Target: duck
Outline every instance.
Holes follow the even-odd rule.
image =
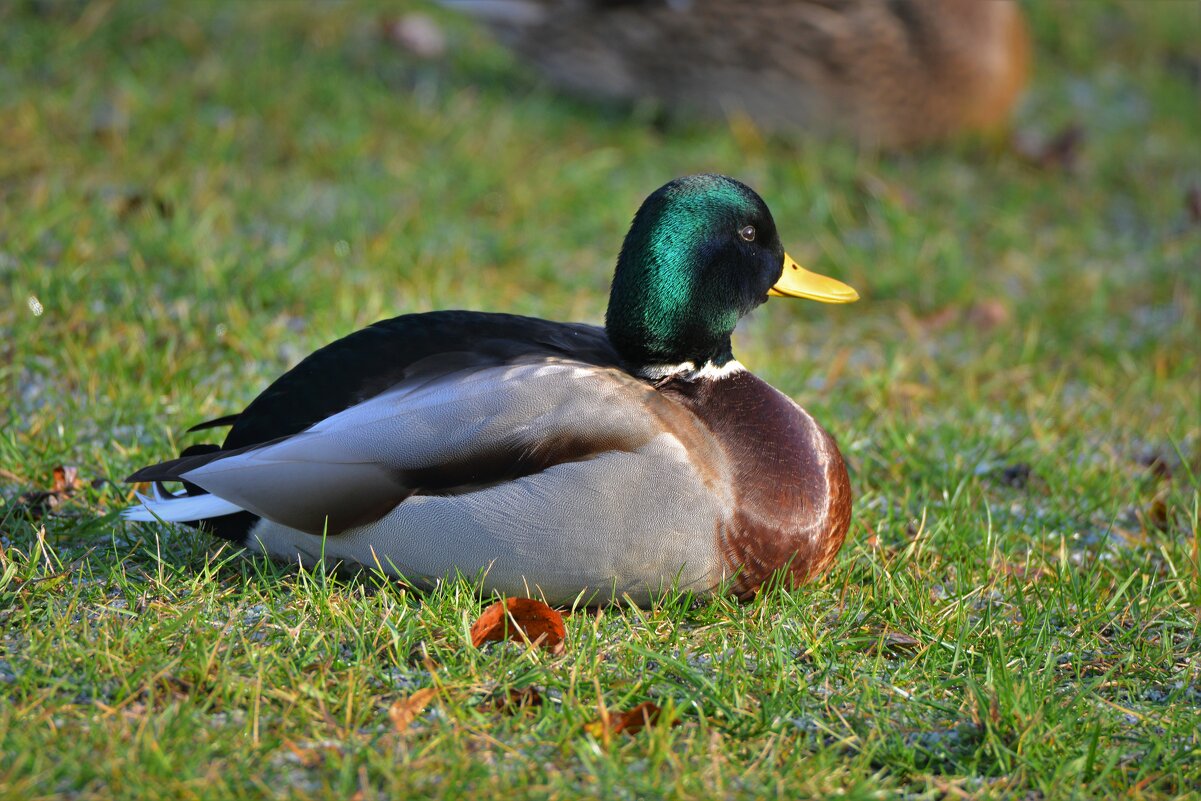
[[[847,470],[835,439],[792,399],[754,375],[733,357],[731,337],[738,321],[772,297],[850,303],[859,295],[843,282],[805,269],[785,253],[769,207],[753,189],[730,177],[705,173],[674,179],[648,196],[633,219],[618,256],[603,327],[491,312],[452,310],[407,314],[375,323],[315,351],[268,386],[241,411],[188,429],[229,428],[223,442],[190,446],[177,458],[139,469],[126,481],[149,486],[123,514],[125,521],[186,523],[273,559],[309,567],[377,571],[425,591],[456,575],[473,579],[484,594],[532,596],[554,605],[651,604],[669,590],[750,599],[776,574],[793,586],[823,574],[838,553],[850,524],[852,496]]]
[[[479,19],[497,38],[559,88],[594,98],[656,102],[667,109],[720,118],[743,116],[763,130],[849,138],[868,148],[904,150],[928,145],[964,135],[994,136],[1005,131],[1030,71],[1030,37],[1019,5],[1011,0],[762,0],[750,4],[739,0],[442,0],[442,4]]]

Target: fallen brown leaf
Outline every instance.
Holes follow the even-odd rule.
[[[389,707],[388,714],[397,734],[403,734],[409,727],[415,718],[425,709],[436,694],[436,688],[423,688],[413,693],[406,698],[396,701]]]
[[[967,316],[968,321],[980,332],[987,333],[1008,323],[1012,317],[1008,307],[1003,301],[996,299],[984,299],[975,303],[968,309]]]
[[[662,711],[660,707],[652,702],[648,701],[640,704],[625,712],[613,713],[586,725],[586,730],[595,737],[601,737],[607,729],[610,733],[621,733],[634,734],[644,729],[657,725]],[[672,725],[678,725],[678,721],[674,721]]]
[[[53,472],[52,487],[48,490],[38,490],[26,493],[18,497],[17,502],[27,507],[29,512],[35,517],[39,517],[44,514],[53,510],[84,486],[78,475],[78,468],[74,466],[67,466],[59,465],[54,468]]]
[[[563,652],[566,633],[562,615],[542,602],[525,598],[507,598],[488,607],[473,624],[470,631],[473,646],[480,647],[484,642],[510,640],[535,644],[548,649],[557,654]]]
[[[890,631],[885,633],[882,639],[882,646],[884,650],[893,652],[900,651],[910,651],[917,650],[920,646],[920,641],[916,638],[906,633],[897,631]]]
[[[324,756],[319,748],[303,747],[290,740],[285,740],[282,745],[286,748],[301,766],[307,768],[312,768],[317,766],[323,762]]]
[[[495,694],[492,700],[492,706],[496,711],[513,714],[535,707],[541,706],[543,702],[542,694],[533,685],[520,688],[511,688],[506,691]]]
[[[53,479],[52,492],[57,493],[63,493],[72,492],[80,488],[81,483],[78,477],[78,468],[74,466],[67,466],[59,465],[54,468],[53,473]]]

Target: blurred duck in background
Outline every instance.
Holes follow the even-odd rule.
[[[633,100],[653,98],[669,108],[716,116],[746,116],[762,129],[773,131],[802,130],[823,135],[848,136],[869,147],[906,148],[936,142],[965,133],[986,134],[1006,130],[1011,111],[1027,81],[1029,40],[1019,5],[1009,0],[610,0],[443,0],[444,5],[471,14],[486,23],[498,38],[560,87],[589,96]]]

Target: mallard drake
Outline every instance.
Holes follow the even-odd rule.
[[[221,537],[285,561],[367,566],[424,587],[455,573],[481,578],[483,590],[507,595],[533,593],[554,604],[628,599],[642,605],[670,586],[707,594],[724,585],[746,598],[778,569],[800,582],[827,569],[843,542],[850,518],[852,490],[835,440],[792,400],[746,370],[731,354],[731,335],[738,320],[773,295],[845,304],[858,298],[853,288],[806,270],[785,254],[769,209],[752,189],[726,176],[698,175],[674,180],[651,194],[638,210],[618,258],[604,327],[495,313],[444,311],[404,315],[371,325],[313,353],[269,386],[241,412],[194,427],[230,426],[223,445],[192,446],[179,458],[139,470],[128,481],[153,483],[153,493],[123,513],[126,520],[199,523]],[[161,482],[183,482],[185,489],[169,494]]]
[[[499,38],[561,88],[595,96],[625,99],[654,98],[667,106],[720,116],[740,111],[768,130],[806,130],[823,134],[848,135],[869,146],[906,147],[940,140],[964,131],[981,132],[1003,127],[1027,79],[1029,40],[1020,8],[1009,0],[694,0],[443,0],[443,4],[481,18]]]

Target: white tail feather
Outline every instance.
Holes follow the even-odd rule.
[[[241,507],[211,494],[189,496],[183,493],[165,495],[156,482],[153,497],[137,493],[140,505],[123,510],[121,514],[122,518],[129,521],[148,522],[160,521],[169,522],[185,522],[222,516],[242,511]]]

